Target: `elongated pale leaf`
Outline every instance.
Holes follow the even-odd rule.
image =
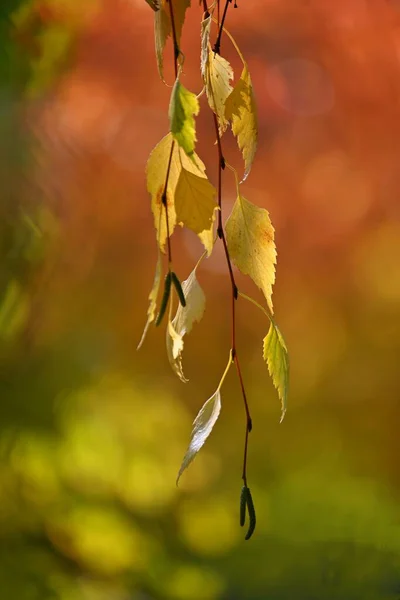
[[[182,370],[183,337],[190,332],[195,322],[199,322],[204,314],[205,306],[205,296],[203,291],[196,278],[196,269],[194,269],[187,279],[182,284],[182,288],[186,302],[185,308],[180,303],[176,314],[172,322],[169,322],[166,339],[167,353],[169,361],[173,370],[183,382],[187,382]]]
[[[177,143],[181,146],[188,156],[192,156],[194,152],[196,137],[195,122],[194,115],[199,114],[199,103],[195,94],[186,89],[177,79],[172,91],[169,109],[170,128],[173,136]]]
[[[233,71],[228,61],[219,55],[215,53],[209,48],[208,59],[206,69],[206,92],[209,104],[211,108],[217,116],[221,135],[227,129],[228,121],[225,115],[225,104],[226,100],[232,91],[232,87],[229,82],[233,79]]]
[[[201,24],[201,73],[203,80],[205,80],[208,57],[208,49],[211,27],[211,15],[203,20]]]
[[[157,64],[160,77],[164,82],[163,69],[163,54],[166,42],[172,31],[170,16],[170,11],[167,0],[160,0],[160,8],[155,13],[155,24],[154,28],[155,38],[155,44]],[[173,10],[175,27],[178,45],[179,45],[181,36],[182,29],[185,18],[185,13],[190,4],[190,0],[171,0],[173,3]]]
[[[216,194],[216,190],[210,183],[207,178],[182,169],[180,174],[175,193],[175,208],[178,221],[182,223],[197,234],[210,229],[212,222],[215,209],[217,205],[215,200]]]
[[[258,134],[258,125],[257,114],[252,83],[248,69],[245,63],[240,79],[226,100],[225,105],[225,117],[232,123],[232,131],[237,139],[238,145],[242,153],[245,164],[245,171],[243,181],[247,178],[253,162],[257,146]]]
[[[272,320],[270,326],[268,333],[263,341],[263,356],[266,363],[274,385],[278,392],[278,395],[281,401],[281,421],[283,420],[287,407],[287,400],[289,380],[289,361],[287,348],[281,332],[275,323]]]
[[[162,204],[162,199],[172,144],[174,145],[168,182],[166,193],[167,199],[169,230],[171,236],[177,223],[177,219],[175,209],[175,192],[182,168],[200,177],[205,177],[205,166],[195,152],[192,161],[174,140],[170,132],[157,145],[151,153],[146,168],[147,184],[147,188],[151,196],[151,206],[154,217],[154,222],[157,233],[157,237],[160,249],[165,253],[165,246],[167,235],[165,208]]]
[[[149,305],[147,313],[147,321],[143,332],[142,337],[137,348],[138,351],[143,343],[150,325],[154,320],[157,303],[157,299],[159,291],[161,279],[162,267],[161,255],[159,251],[158,257],[154,279],[153,285],[149,295]]]
[[[272,299],[272,288],[275,278],[276,250],[274,240],[274,230],[269,217],[268,211],[258,207],[239,195],[236,200],[231,214],[226,223],[226,239],[231,258],[242,273],[250,276],[255,283],[263,292],[272,314],[273,310]]]
[[[221,399],[220,390],[218,389],[206,402],[198,414],[194,422],[189,446],[184,458],[177,477],[177,485],[183,472],[193,460],[209,436],[217,420],[221,410]]]

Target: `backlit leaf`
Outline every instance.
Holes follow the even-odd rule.
[[[194,115],[197,115],[199,111],[199,103],[195,94],[186,89],[177,78],[172,91],[169,109],[170,128],[173,136],[189,157],[193,155],[196,139],[195,122]]]
[[[199,234],[205,230],[210,230],[212,223],[215,209],[217,205],[215,200],[216,194],[216,190],[211,184],[205,176],[200,176],[182,168],[175,192],[175,208],[178,222],[182,222],[184,226]]]
[[[167,0],[160,0],[160,8],[155,13],[155,44],[157,64],[160,77],[164,82],[163,69],[163,54],[166,42],[168,37],[171,36],[172,31],[169,8]],[[185,18],[186,9],[190,6],[190,0],[171,0],[173,3],[173,10],[175,27],[178,45],[179,45],[181,36],[182,29]]]
[[[207,252],[208,258],[211,254],[213,249],[215,238],[214,228],[215,216],[216,210],[214,210],[212,219],[212,223],[209,229],[205,230],[198,234],[198,238],[199,237]]]
[[[147,184],[147,188],[151,196],[151,206],[154,217],[154,222],[157,233],[157,237],[160,249],[165,253],[165,246],[167,235],[165,208],[162,204],[162,200],[172,143],[174,145],[167,189],[167,199],[169,230],[171,236],[177,223],[174,198],[177,185],[182,168],[191,173],[205,177],[205,168],[200,158],[194,152],[192,161],[174,140],[170,132],[157,145],[151,153],[146,168]]]
[[[208,57],[208,50],[209,42],[211,27],[211,15],[203,20],[201,24],[201,74],[204,81],[206,76],[206,72]]]
[[[205,403],[198,414],[193,424],[193,429],[191,435],[190,443],[187,451],[185,455],[177,477],[177,485],[183,472],[193,460],[209,436],[219,416],[221,408],[221,400],[220,389],[218,388],[216,392]]]
[[[281,422],[283,419],[286,411],[289,379],[289,361],[287,348],[285,342],[281,333],[275,322],[271,320],[269,331],[263,341],[263,356],[266,363],[274,385],[278,392],[278,395],[281,401]]]
[[[154,320],[157,303],[157,299],[159,291],[161,278],[162,268],[161,254],[158,251],[158,257],[154,279],[152,288],[149,295],[149,305],[147,313],[147,320],[141,339],[137,348],[138,351],[143,343],[150,325]]]
[[[268,211],[258,207],[239,195],[236,200],[231,214],[226,223],[226,236],[229,252],[232,260],[243,274],[250,276],[255,283],[263,292],[271,312],[273,311],[272,300],[272,286],[275,280],[276,250],[274,240],[274,230],[270,220]]]
[[[183,373],[182,364],[182,354],[184,345],[183,338],[186,334],[190,332],[195,322],[199,322],[204,314],[205,306],[205,295],[196,277],[196,269],[194,269],[187,279],[182,284],[182,288],[186,302],[185,308],[180,303],[176,314],[172,322],[169,322],[166,341],[168,358],[173,370],[183,382],[187,381]]]
[[[253,162],[257,146],[258,130],[257,114],[252,83],[248,69],[245,63],[240,79],[226,100],[225,105],[225,117],[232,123],[232,131],[237,139],[238,145],[242,153],[245,164],[245,171],[243,180],[247,178]]]
[[[209,104],[211,108],[217,116],[221,135],[227,129],[228,121],[225,115],[225,104],[226,100],[232,91],[232,87],[229,81],[233,79],[233,71],[228,61],[219,55],[215,53],[209,48],[208,59],[206,70],[206,92]]]

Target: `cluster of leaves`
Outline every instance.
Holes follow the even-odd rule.
[[[184,56],[180,48],[181,33],[190,0],[146,0],[153,10],[155,19],[155,45],[158,70],[163,82],[163,54],[168,37],[172,37],[176,78],[171,94],[169,109],[170,130],[152,151],[147,164],[147,188],[150,194],[158,245],[158,258],[153,286],[150,293],[146,325],[139,348],[151,323],[160,324],[168,306],[168,321],[166,331],[167,355],[172,368],[181,381],[187,382],[182,365],[184,337],[201,318],[205,309],[205,295],[197,279],[196,272],[202,260],[210,256],[218,237],[223,241],[232,284],[233,304],[232,324],[233,339],[227,367],[214,393],[206,402],[195,419],[189,446],[178,474],[178,480],[203,445],[212,430],[221,410],[221,387],[231,365],[236,363],[247,415],[244,467],[242,475],[245,493],[242,497],[242,506],[248,507],[250,519],[249,539],[255,528],[255,511],[250,491],[247,485],[246,465],[248,435],[251,430],[251,420],[238,360],[235,339],[235,301],[241,296],[257,305],[270,320],[270,328],[263,341],[263,356],[281,401],[283,419],[286,409],[289,367],[287,347],[273,317],[272,289],[275,279],[276,250],[274,240],[274,230],[267,210],[258,207],[245,198],[242,192],[242,184],[249,175],[256,152],[258,132],[256,107],[253,88],[248,66],[234,39],[223,26],[230,0],[226,0],[222,23],[213,18],[214,6],[209,8],[203,1],[204,12],[201,24],[200,70],[208,105],[214,114],[220,174],[218,192],[208,179],[204,165],[196,151],[196,118],[200,109],[199,96],[185,88],[182,82]],[[181,286],[173,270],[171,237],[177,225],[186,227],[198,235],[204,247],[204,252],[193,270]],[[237,198],[224,228],[222,222],[221,171],[227,167],[233,172],[236,182]],[[244,162],[244,174],[241,182],[235,169],[227,163],[222,153],[221,139],[229,127],[235,137]],[[231,262],[245,275],[249,275],[265,297],[266,308],[239,291],[235,283]],[[229,37],[243,65],[241,75],[233,86],[234,74],[231,65],[220,53],[221,36],[224,31]],[[156,313],[162,277],[162,253],[167,254],[168,262],[162,299],[157,318]],[[180,302],[173,319],[173,292],[170,281],[175,281],[175,290]],[[217,27],[216,45],[211,46],[210,40],[213,22]],[[240,518],[244,524],[244,507]]]

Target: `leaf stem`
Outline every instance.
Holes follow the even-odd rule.
[[[220,54],[220,50],[221,40],[224,24],[226,17],[227,12],[229,3],[233,0],[226,0],[223,13],[221,22],[219,25],[218,35],[213,49],[216,54]],[[218,17],[218,22],[219,20],[219,15]]]
[[[215,131],[217,139],[218,159],[218,207],[219,205],[217,233],[223,244],[227,263],[231,282],[232,294],[232,313],[231,328],[232,332],[231,351],[231,358],[235,365],[239,380],[242,393],[246,417],[246,431],[244,449],[243,467],[242,476],[243,482],[247,487],[247,460],[248,436],[252,428],[252,421],[246,394],[238,356],[236,348],[236,302],[238,298],[238,288],[234,276],[230,257],[222,221],[222,173],[226,165],[223,153],[219,128],[218,119],[213,111],[213,116]],[[213,50],[219,54],[221,37],[227,10],[228,4],[231,0],[226,0],[222,21],[220,26],[216,43]]]
[[[167,169],[165,182],[163,191],[162,196],[162,204],[165,208],[166,218],[167,240],[169,270],[171,269],[172,261],[172,250],[170,237],[170,233],[168,213],[168,206],[167,191],[173,154],[175,142],[173,139],[171,146],[170,154]]]
[[[221,388],[226,377],[233,362],[232,351],[231,352],[230,350],[228,363],[225,370],[219,383],[216,391],[219,391]]]

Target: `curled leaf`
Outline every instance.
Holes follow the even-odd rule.
[[[245,171],[243,181],[247,178],[253,162],[257,146],[258,134],[258,123],[256,107],[252,83],[246,62],[245,64],[240,79],[226,100],[225,105],[225,118],[232,123],[232,131],[237,139],[238,145],[242,153],[245,164]]]
[[[289,362],[288,351],[283,337],[279,329],[273,320],[271,320],[269,331],[263,341],[263,357],[268,367],[269,372],[281,402],[281,423],[285,415],[287,407],[287,399],[289,383]]]
[[[160,0],[159,4],[159,8],[155,13],[154,31],[155,37],[155,44],[157,65],[160,77],[164,82],[163,69],[163,54],[166,42],[172,31],[170,12],[167,0]],[[187,8],[190,6],[190,0],[173,0],[173,5],[174,21],[178,46],[180,42],[181,34]]]
[[[183,472],[193,460],[209,436],[219,416],[221,408],[221,401],[220,388],[208,399],[201,409],[194,421],[189,447],[185,455],[177,477],[177,485]]]
[[[196,95],[188,90],[180,83],[179,79],[177,79],[172,91],[169,109],[169,115],[171,132],[177,143],[181,146],[188,156],[193,156],[196,140],[195,121],[194,116],[199,113],[199,103]]]
[[[147,321],[140,341],[138,345],[137,350],[141,348],[147,333],[150,324],[154,321],[156,308],[157,299],[161,280],[161,273],[162,269],[161,256],[160,252],[158,252],[158,257],[154,279],[152,288],[149,295],[149,301],[150,301],[147,313]]]
[[[211,15],[203,20],[201,24],[201,73],[203,80],[205,80],[206,72],[208,57],[208,49],[211,27]]]
[[[226,100],[232,91],[232,87],[229,82],[233,79],[233,71],[229,62],[218,54],[209,49],[206,71],[206,92],[209,105],[213,111],[217,116],[220,132],[220,134],[224,133],[228,125],[228,121],[225,115],[225,104]]]
[[[203,291],[196,278],[195,268],[187,279],[182,284],[182,289],[186,302],[186,306],[179,305],[175,316],[172,322],[170,320],[167,330],[166,344],[169,361],[173,370],[183,382],[187,382],[182,370],[182,354],[184,345],[183,338],[186,334],[190,332],[195,322],[199,322],[204,314],[205,306],[205,296]]]
[[[267,210],[258,207],[247,200],[239,194],[236,200],[231,214],[226,223],[226,236],[229,253],[233,261],[242,273],[251,277],[254,282],[263,292],[271,312],[273,312],[272,299],[272,288],[275,278],[276,250],[274,240],[274,230]]]

